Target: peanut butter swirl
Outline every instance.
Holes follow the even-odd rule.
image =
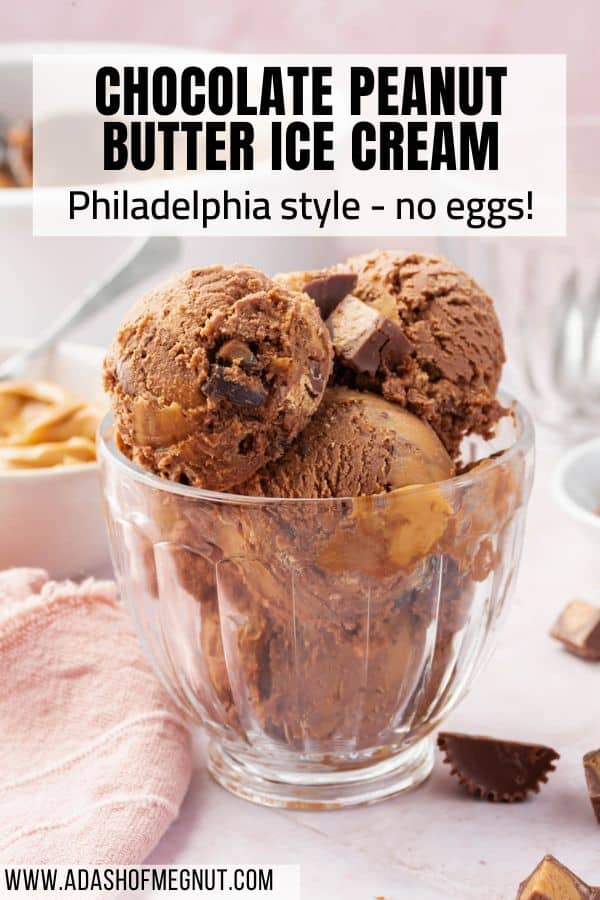
[[[11,381],[0,384],[0,471],[74,465],[96,461],[95,435],[102,412],[99,406],[82,401],[58,385],[39,381]]]

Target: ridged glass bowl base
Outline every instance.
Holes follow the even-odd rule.
[[[208,767],[215,780],[231,793],[258,804],[293,809],[330,810],[374,803],[397,795],[421,784],[431,772],[434,756],[433,739],[428,737],[416,744],[382,761],[372,762],[359,769],[324,773],[305,772],[265,769],[235,757],[218,742],[212,741],[209,746]]]

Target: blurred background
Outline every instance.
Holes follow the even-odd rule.
[[[469,52],[568,52],[571,113],[599,112],[597,35],[600,24],[600,5],[594,0],[484,0],[455,0],[451,4],[442,0],[371,0],[367,3],[356,0],[303,0],[288,4],[267,0],[252,5],[236,0],[218,4],[204,0],[126,0],[23,0],[17,5],[6,3],[0,4],[0,33],[3,41],[136,41],[251,52]]]
[[[238,0],[218,4],[205,0],[76,0],[23,0],[18,4],[0,3],[0,34],[3,41],[113,41],[142,42],[246,52],[386,52],[390,53],[443,52],[471,53],[516,52],[533,53],[566,52],[569,56],[570,111],[573,115],[599,112],[597,35],[600,27],[600,5],[594,0],[459,0],[403,0],[402,4],[387,0],[302,0],[288,4],[267,0],[252,5]]]
[[[495,298],[506,333],[509,352],[507,382],[530,402],[539,419],[580,434],[600,427],[600,178],[597,161],[600,157],[600,63],[596,44],[600,21],[600,4],[591,0],[527,0],[456,0],[451,4],[437,0],[372,0],[368,3],[308,0],[291,5],[265,0],[251,7],[239,0],[221,4],[199,0],[172,0],[168,3],[113,0],[27,0],[16,7],[4,2],[0,11],[0,116],[28,118],[31,89],[26,75],[32,42],[135,42],[214,50],[261,52],[482,52],[567,53],[568,59],[569,171],[569,237],[540,240],[488,237],[410,242],[412,248],[442,252],[468,268]],[[0,231],[4,249],[0,255],[4,334],[31,337],[106,267],[125,245],[126,240],[89,238],[31,238],[29,191],[0,191]],[[269,272],[322,266],[378,244],[385,247],[406,246],[405,239],[256,239],[250,234],[245,239],[186,238],[181,267],[218,262],[249,262]],[[105,345],[131,299],[130,294],[74,333],[74,339]]]

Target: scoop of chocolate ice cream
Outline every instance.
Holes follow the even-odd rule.
[[[337,387],[327,390],[319,408],[308,425],[280,459],[266,465],[244,484],[235,490],[246,495],[317,498],[354,497],[376,494],[413,484],[435,482],[453,475],[453,464],[435,432],[425,423],[407,411],[375,394]]]
[[[111,397],[119,443],[128,457],[161,476],[209,489],[224,490],[247,479],[267,462],[280,456],[317,409],[331,371],[332,350],[327,330],[313,301],[303,293],[288,290],[253,268],[213,266],[178,275],[143,298],[124,321],[105,360],[105,386]]]
[[[432,426],[453,458],[457,456],[461,440],[467,434],[475,432],[487,438],[504,411],[495,397],[505,357],[501,330],[490,298],[477,283],[460,268],[443,258],[415,253],[374,252],[349,259],[347,266],[358,278],[351,294],[401,328],[407,342],[406,352],[399,354],[382,353],[376,371],[360,373],[340,364],[340,379],[362,387],[377,388],[387,398],[411,411]],[[338,307],[338,319],[344,310]]]

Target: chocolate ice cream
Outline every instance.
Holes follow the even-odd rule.
[[[280,456],[317,409],[330,374],[332,351],[327,330],[313,301],[304,294],[288,290],[253,268],[213,266],[178,275],[143,298],[123,323],[105,362],[105,386],[111,397],[119,443],[129,457],[151,471],[177,481],[215,490],[226,490],[252,476],[265,463]]]
[[[451,477],[455,468],[432,428],[412,414],[374,394],[338,387],[327,390],[317,412],[296,440],[279,459],[268,464],[238,489],[241,494],[299,498],[357,497],[376,494],[408,485],[438,481]]]
[[[326,270],[289,273],[272,280],[253,269],[213,267],[185,273],[147,297],[122,327],[105,366],[121,446],[132,459],[159,475],[243,496],[219,497],[136,484],[121,505],[137,508],[133,532],[143,532],[139,581],[168,617],[172,645],[187,648],[178,671],[182,704],[229,740],[259,741],[268,750],[298,750],[326,769],[351,768],[396,752],[403,742],[426,734],[451,701],[480,635],[480,608],[492,581],[511,582],[502,562],[520,503],[521,458],[489,464],[485,479],[452,479],[461,438],[472,431],[487,436],[503,411],[494,397],[504,356],[500,331],[488,296],[461,270],[438,257],[380,252]]]
[[[408,409],[432,426],[453,458],[457,457],[462,437],[473,432],[489,438],[495,424],[504,411],[495,396],[505,357],[501,330],[490,297],[463,270],[443,258],[421,254],[383,251],[351,258],[346,265],[358,276],[352,294],[399,326],[411,348],[399,359],[392,361],[383,357],[376,373],[357,374],[342,367],[341,377],[359,386],[380,390],[386,398]]]

